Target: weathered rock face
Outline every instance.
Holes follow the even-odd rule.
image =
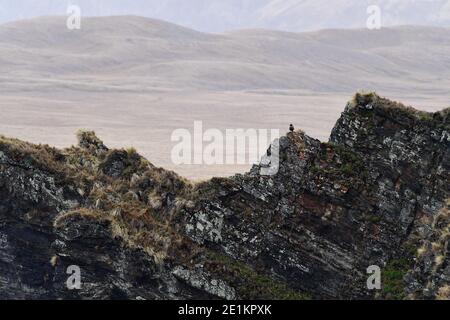
[[[450,164],[450,128],[449,109],[433,114],[421,113],[377,97],[356,95],[355,105],[349,105],[333,131],[330,141],[350,148],[363,158],[370,173],[366,183],[373,185],[377,199],[376,210],[388,221],[396,226],[396,231],[400,238],[402,246],[397,252],[397,256],[390,264],[401,264],[402,260],[397,257],[403,256],[404,264],[401,268],[410,270],[405,278],[406,292],[409,298],[449,298],[450,271],[448,261],[449,220]],[[432,258],[433,262],[425,263],[424,260]],[[422,268],[427,265],[427,272]]]
[[[301,133],[289,134],[280,140],[281,166],[277,175],[272,177],[259,176],[260,168],[256,166],[250,174],[228,179],[216,179],[204,185],[205,198],[191,211],[186,220],[186,233],[198,243],[220,251],[257,269],[269,271],[273,277],[317,298],[372,298],[375,294],[366,289],[367,267],[377,265],[386,271],[384,292],[377,294],[385,298],[398,298],[407,296],[401,279],[408,270],[416,270],[422,258],[414,256],[423,241],[432,237],[433,224],[449,199],[449,124],[448,111],[432,115],[417,112],[372,95],[357,95],[354,102],[349,104],[333,131],[329,143],[321,143]],[[421,272],[411,272],[408,276],[410,298],[432,297],[448,284],[448,210],[446,221],[441,222],[440,265],[431,264],[435,271],[426,276]],[[438,277],[440,281],[412,279],[416,277]]]
[[[332,133],[329,143],[322,143],[298,131],[280,138],[280,165],[278,173],[272,176],[261,175],[261,166],[256,166],[247,174],[225,179],[220,177],[195,186],[170,172],[156,168],[132,150],[109,150],[91,133],[79,133],[80,146],[60,151],[44,146],[38,146],[0,137],[0,298],[127,299],[196,299],[200,298],[245,299],[411,298],[449,298],[450,267],[448,263],[450,134],[449,109],[435,114],[422,113],[370,94],[358,96],[347,106]],[[382,271],[382,291],[367,290],[367,267],[378,265]],[[81,290],[69,290],[66,285],[68,266],[81,267]]]
[[[46,147],[26,149],[31,146],[11,139],[0,142],[0,299],[173,299],[212,298],[209,294],[186,285],[175,278],[170,267],[156,263],[154,258],[142,249],[124,245],[123,240],[113,235],[111,220],[107,214],[102,215],[82,208],[91,206],[86,192],[81,189],[80,182],[71,184],[69,177],[70,173],[59,168],[43,166],[36,161],[38,155],[45,157],[44,163],[51,163],[56,160],[51,157],[53,150]],[[73,265],[81,267],[81,290],[69,290],[67,284],[69,277],[68,268]]]

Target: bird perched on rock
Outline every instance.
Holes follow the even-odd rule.
[[[290,124],[289,128],[290,132],[294,132],[295,130],[294,125],[292,124]]]

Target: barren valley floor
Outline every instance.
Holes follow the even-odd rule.
[[[216,128],[222,131],[235,128],[274,129],[279,128],[282,135],[286,132],[290,123],[314,137],[324,141],[328,140],[332,128],[351,96],[342,94],[307,94],[296,91],[268,92],[192,92],[158,91],[147,93],[82,92],[66,91],[62,89],[54,92],[27,92],[23,93],[9,92],[0,94],[0,134],[36,143],[43,143],[62,148],[76,143],[75,133],[80,129],[94,129],[108,146],[119,148],[126,146],[133,147],[156,165],[175,171],[185,177],[196,180],[206,179],[215,176],[227,176],[247,171],[251,166],[226,165],[214,166],[201,165],[191,165],[175,166],[171,160],[171,150],[176,143],[171,141],[171,134],[175,129],[184,128],[192,131],[195,120],[202,120],[204,129]],[[410,104],[422,110],[435,111],[448,107],[448,101],[444,96],[408,95],[380,92],[381,95]]]

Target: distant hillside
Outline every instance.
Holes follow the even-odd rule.
[[[450,29],[423,27],[402,27],[370,31],[365,29],[355,30],[332,30],[309,33],[291,33],[255,30],[239,31],[223,34],[205,34],[162,21],[129,16],[123,17],[84,19],[81,31],[71,31],[65,28],[65,20],[61,18],[42,18],[0,25],[0,50],[1,68],[0,83],[5,91],[28,90],[54,90],[59,87],[98,91],[113,90],[138,92],[158,88],[194,89],[199,90],[271,90],[294,89],[318,92],[340,92],[349,93],[362,88],[408,91],[414,86],[417,93],[447,91],[450,86]]]
[[[130,14],[162,19],[203,31],[216,32],[221,32],[232,29],[252,28],[256,27],[289,31],[301,31],[316,30],[326,28],[358,28],[365,27],[368,15],[366,11],[369,5],[379,5],[382,10],[383,25],[387,26],[406,25],[448,26],[450,22],[450,0],[429,0],[425,1],[409,0],[335,0],[331,2],[327,0],[225,0],[131,0],[127,1],[117,0],[73,0],[69,3],[80,5],[84,15],[119,15]],[[30,0],[1,0],[0,5],[0,22],[46,15],[66,15],[67,1],[42,0],[38,1]]]
[[[325,140],[341,112],[341,103],[359,89],[373,90],[429,111],[436,111],[448,106],[448,89],[450,85],[450,28],[400,27],[371,31],[366,29],[350,30],[330,30],[306,33],[294,33],[250,29],[219,34],[203,33],[162,21],[132,16],[83,19],[81,31],[66,30],[64,17],[46,17],[0,25],[0,126],[2,133],[36,143],[46,143],[60,147],[74,143],[74,132],[80,128],[95,129],[111,147],[133,146],[160,166],[173,170],[186,177],[200,179],[248,171],[249,166],[177,166],[172,163],[170,138],[173,131],[180,128],[191,129],[195,120],[203,120],[205,128],[277,128],[284,133],[290,123],[303,128],[313,137]]]

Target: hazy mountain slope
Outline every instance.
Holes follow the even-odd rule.
[[[61,1],[43,0],[39,1],[27,0],[0,0],[0,22],[44,15],[65,15],[68,3],[77,4],[82,8],[82,13],[89,16],[96,15],[116,15],[133,14],[166,20],[202,31],[217,32],[233,29],[256,27],[294,31],[316,30],[324,28],[342,28],[365,27],[367,18],[366,7],[376,4],[382,8],[384,26],[412,24],[439,26],[448,26],[450,21],[450,0],[431,0],[427,1],[405,0],[335,0],[331,2],[327,0],[191,0],[133,0],[124,2],[120,0],[83,0]]]
[[[407,90],[413,85],[419,90],[437,90],[448,87],[450,76],[450,29],[406,27],[376,31],[361,30],[351,31],[335,30],[300,34],[265,31],[241,31],[220,35],[204,34],[160,21],[134,17],[86,18],[80,31],[66,30],[63,18],[43,18],[0,26],[0,56],[3,61],[1,68],[2,79],[22,79],[21,83],[29,89],[36,85],[32,82],[40,77],[52,79],[51,86],[53,91],[56,78],[65,85],[70,85],[72,81],[95,76],[100,84],[113,86],[126,75],[127,80],[135,77],[130,89],[171,88],[222,90],[291,89],[317,91],[350,92],[360,88],[367,88],[383,90],[395,88]]]
[[[408,0],[335,0],[331,2],[326,0],[271,0],[263,7],[259,9],[256,15],[257,25],[272,28],[284,30],[297,31],[316,30],[326,28],[358,28],[365,27],[368,16],[367,10],[368,6],[377,5],[380,7],[382,15],[382,22],[384,26],[411,25],[448,26],[450,21],[450,2],[446,0],[422,1]]]

